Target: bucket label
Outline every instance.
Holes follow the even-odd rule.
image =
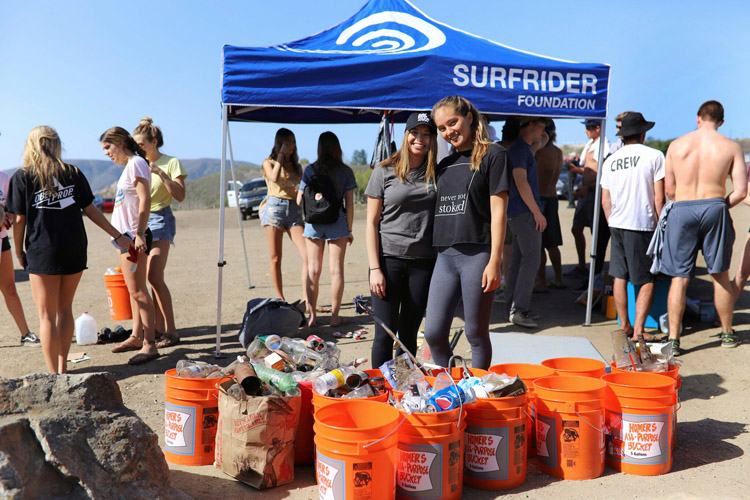
[[[542,464],[551,467],[558,467],[557,459],[556,422],[554,417],[547,416],[537,412],[536,419],[536,435],[537,457]]]
[[[172,453],[184,455],[194,455],[194,450],[195,425],[196,417],[196,407],[186,407],[174,405],[170,403],[166,403],[165,408],[165,442],[167,450]]]
[[[443,445],[422,445],[407,443],[399,443],[398,464],[396,481],[397,485],[397,494],[406,497],[422,499],[442,498],[442,479]]]
[[[610,434],[607,438],[607,454],[610,458],[627,463],[647,465],[667,463],[670,447],[668,429],[672,414],[643,415],[625,414],[613,412],[607,412]]]
[[[344,462],[331,459],[321,454],[319,450],[317,452],[317,480],[320,500],[342,500],[345,498],[344,487],[345,474],[344,469]]]
[[[580,441],[580,422],[577,420],[562,420],[562,458],[564,459],[563,466],[570,468],[574,468],[577,464],[577,460],[581,458],[581,454],[580,450],[581,446]]]
[[[508,479],[508,455],[509,431],[508,427],[496,428],[487,428],[467,426],[465,433],[465,474],[487,480],[497,480]]]
[[[362,463],[356,463],[352,464],[352,474],[354,490],[353,491],[353,500],[372,500],[373,465],[372,462],[364,462]]]

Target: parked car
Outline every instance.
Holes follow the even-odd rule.
[[[229,181],[227,187],[227,194],[226,192],[227,200],[227,207],[233,208],[237,206],[237,201],[235,197],[235,188],[239,192],[242,188],[243,184],[239,182],[233,181]]]
[[[103,198],[102,201],[102,207],[101,209],[103,213],[112,213],[114,208],[114,198]]]
[[[95,194],[94,197],[93,203],[95,207],[101,211],[103,210],[103,201],[102,197],[98,194]]]
[[[264,178],[258,178],[245,182],[239,192],[239,205],[242,215],[243,220],[258,214],[260,205],[267,194],[267,187]]]
[[[578,162],[578,157],[569,157],[564,160],[562,169],[556,185],[556,191],[558,199],[568,199],[568,176],[570,173],[565,166],[570,161]],[[580,187],[582,182],[582,175],[576,175],[573,188],[574,190]]]

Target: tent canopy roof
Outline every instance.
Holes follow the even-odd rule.
[[[269,47],[223,46],[222,103],[228,107],[229,120],[294,123],[338,123],[377,122],[383,110],[393,111],[398,122],[414,111],[430,110],[435,102],[448,95],[460,94],[472,101],[480,111],[495,119],[506,115],[531,115],[557,117],[606,118],[610,67],[604,64],[570,62],[521,51],[459,30],[429,18],[406,0],[370,0],[354,16],[331,28],[301,40]]]

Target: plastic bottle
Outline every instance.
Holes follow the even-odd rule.
[[[251,360],[262,359],[270,353],[265,344],[264,339],[260,337],[256,337],[249,345],[247,349],[247,357]]]
[[[179,360],[176,367],[177,376],[183,378],[206,378],[208,374],[214,371],[211,365],[205,362],[189,360]]]
[[[281,346],[281,339],[277,334],[267,335],[264,341],[267,348],[271,350],[278,350]]]
[[[304,341],[295,341],[286,337],[281,340],[280,346],[281,350],[291,355],[297,365],[301,365],[308,364],[312,366],[317,366],[323,358],[319,353],[305,346]]]
[[[297,384],[289,373],[280,372],[269,367],[262,363],[253,363],[253,367],[258,377],[265,382],[271,384],[280,391],[284,392],[297,386]]]
[[[85,312],[75,320],[76,343],[79,345],[85,345],[96,344],[97,340],[97,327],[96,322],[93,317],[86,312]]]
[[[315,392],[321,395],[326,395],[329,390],[337,389],[345,384],[349,385],[349,387],[358,387],[359,385],[354,379],[357,369],[351,366],[342,366],[316,378],[313,382],[313,388]]]

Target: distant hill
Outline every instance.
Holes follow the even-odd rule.
[[[179,204],[173,204],[173,208],[190,209],[217,208],[218,204],[220,184],[220,170],[217,166],[216,172],[197,179],[191,180],[189,176],[186,185],[186,198],[184,202]],[[235,164],[235,177],[238,182],[243,183],[251,179],[261,177],[261,171],[259,166],[246,163],[242,163],[240,167]],[[228,169],[226,173],[227,184],[232,180],[231,171]]]

